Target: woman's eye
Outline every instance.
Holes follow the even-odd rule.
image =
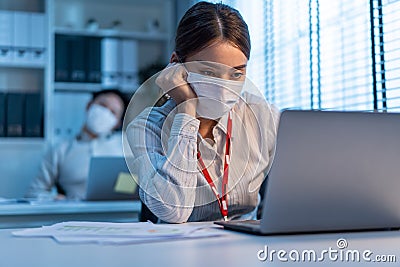
[[[244,73],[238,72],[236,72],[232,74],[232,78],[234,79],[238,79],[242,78],[243,74]]]
[[[215,73],[214,72],[205,70],[206,71],[202,71],[202,74],[208,76],[215,76]]]

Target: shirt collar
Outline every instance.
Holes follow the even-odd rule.
[[[218,121],[215,127],[221,129],[226,135],[227,133],[227,124],[228,120],[229,112],[228,112],[222,116]],[[232,114],[234,113],[232,108],[231,110]],[[233,121],[233,117],[232,115],[232,119]]]
[[[98,140],[107,139],[111,137],[112,133],[104,134],[106,135],[101,135],[96,138],[91,138],[91,137],[88,133],[83,130],[76,136],[76,140],[86,142],[95,141],[93,140]]]

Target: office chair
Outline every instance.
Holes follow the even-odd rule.
[[[154,223],[157,223],[158,221],[158,217],[151,212],[145,204],[141,201],[141,210],[139,216],[139,221],[141,222],[145,222],[150,221]]]
[[[259,193],[261,197],[260,204],[259,202],[256,218],[257,216],[257,220],[260,220],[261,218],[263,207],[263,200],[265,196],[265,189],[267,185],[268,176],[268,174],[262,183],[259,190]]]
[[[65,191],[58,181],[55,183],[55,185],[57,193],[62,195],[66,195],[66,192]]]

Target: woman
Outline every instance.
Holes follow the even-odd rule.
[[[41,163],[39,172],[31,184],[25,196],[29,198],[37,198],[41,200],[64,199],[80,200],[86,198],[86,189],[87,179],[89,172],[90,158],[96,156],[122,156],[123,152],[121,140],[121,134],[114,131],[120,127],[127,104],[126,98],[120,91],[112,89],[108,89],[93,93],[92,100],[87,104],[86,111],[86,119],[80,133],[75,138],[62,140],[59,144],[49,149],[46,154]],[[53,192],[56,186],[57,192]]]
[[[274,151],[278,113],[260,95],[244,90],[249,83],[245,78],[246,68],[250,55],[250,39],[247,26],[238,11],[226,5],[200,2],[190,8],[182,18],[177,29],[175,50],[172,54],[169,65],[159,75],[156,80],[157,85],[171,97],[162,106],[146,109],[129,124],[126,131],[132,158],[127,160],[129,167],[138,177],[140,188],[140,196],[145,205],[162,221],[173,223],[180,223],[190,221],[200,221],[242,219],[254,219],[259,200],[258,189],[265,178],[271,164]]]

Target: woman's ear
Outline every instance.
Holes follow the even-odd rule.
[[[171,54],[170,63],[180,63],[179,57],[178,56],[176,52],[175,51]]]

